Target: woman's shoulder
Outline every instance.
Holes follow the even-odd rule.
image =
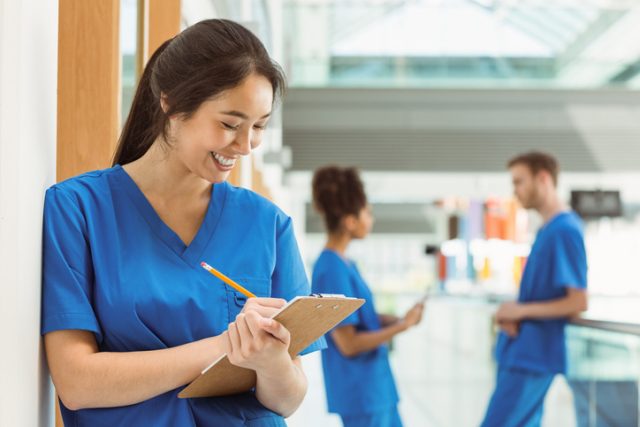
[[[348,263],[350,261],[343,259],[340,255],[333,251],[328,249],[324,249],[320,254],[316,261],[314,265],[314,270],[321,271],[328,271],[344,273],[350,273],[351,269]]]
[[[97,193],[101,193],[104,189],[108,188],[108,176],[117,172],[117,167],[113,167],[107,169],[97,170],[84,173],[65,180],[55,184],[48,188],[47,195],[59,194],[63,194],[67,197],[78,201],[82,201]]]
[[[283,210],[270,200],[263,196],[251,190],[241,187],[237,187],[225,181],[223,184],[227,193],[227,203],[231,202],[239,211],[254,215],[258,214],[276,218],[280,220],[287,220],[289,217]]]

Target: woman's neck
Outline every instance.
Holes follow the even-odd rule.
[[[347,233],[330,233],[326,242],[325,247],[343,256],[344,256],[347,248],[352,239]]]
[[[145,195],[170,200],[190,199],[194,197],[210,193],[210,183],[192,173],[179,160],[170,147],[164,146],[162,141],[157,140],[142,157],[123,166],[126,171]]]

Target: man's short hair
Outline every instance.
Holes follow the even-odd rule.
[[[559,170],[559,166],[557,160],[550,154],[542,152],[533,151],[514,156],[508,163],[508,169],[519,164],[525,165],[529,168],[533,175],[537,175],[541,171],[545,171],[549,173],[552,178],[554,186],[557,186],[557,182]]]

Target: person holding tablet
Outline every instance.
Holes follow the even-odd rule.
[[[421,321],[424,303],[417,303],[401,318],[376,313],[373,294],[354,263],[345,254],[351,240],[365,238],[372,228],[373,218],[358,172],[353,168],[327,166],[316,171],[313,178],[313,204],[323,217],[327,231],[327,242],[313,269],[312,288],[315,293],[330,293],[366,299],[366,303],[359,310],[348,317],[327,335],[327,348],[322,354],[325,385],[329,411],[340,416],[345,427],[400,427],[402,423],[397,406],[399,398],[389,362],[388,343],[392,337],[416,325]]]

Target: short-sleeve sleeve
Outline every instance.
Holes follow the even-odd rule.
[[[578,229],[562,229],[556,233],[554,241],[552,263],[552,280],[554,286],[564,288],[569,287],[581,289],[585,289],[587,285],[587,265],[586,252],[582,235]]]
[[[306,296],[310,295],[310,287],[303,263],[295,237],[291,219],[287,217],[280,226],[276,236],[275,267],[271,277],[273,297],[282,298],[288,301],[298,296]],[[324,338],[320,338],[300,353],[302,355],[325,348],[326,344]]]
[[[95,332],[97,341],[101,343],[102,333],[92,305],[93,273],[90,248],[87,240],[86,221],[80,209],[77,199],[67,194],[61,188],[53,187],[46,192],[44,205],[42,303],[42,317],[41,331],[43,335],[51,331],[75,329]]]
[[[319,268],[314,275],[313,284],[313,290],[317,293],[340,294],[350,297],[360,297],[354,291],[354,287],[352,283],[348,268],[344,262],[338,260],[338,262],[331,262],[323,267],[319,266]],[[359,310],[352,313],[336,326],[337,328],[352,325],[356,325],[360,323],[359,316]]]

